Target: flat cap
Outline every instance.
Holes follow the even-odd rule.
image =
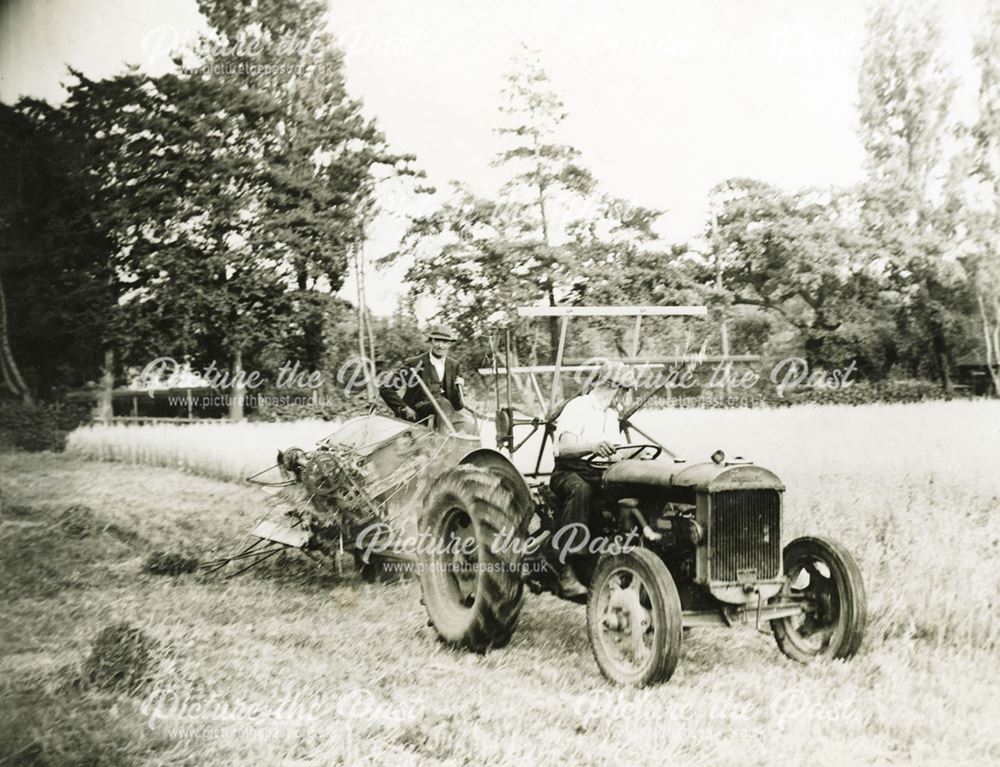
[[[454,342],[459,339],[451,327],[444,325],[432,325],[427,332],[427,338],[430,340],[436,339]]]

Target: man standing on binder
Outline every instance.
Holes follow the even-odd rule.
[[[464,407],[462,388],[464,381],[460,374],[458,363],[448,354],[457,337],[451,328],[443,325],[435,325],[430,328],[427,335],[429,350],[412,360],[401,370],[402,396],[395,386],[388,385],[380,388],[380,396],[397,417],[412,421],[421,421],[431,416],[438,416],[437,410],[428,397],[420,381],[434,397],[438,405],[455,427],[461,429],[467,426],[467,419],[462,411]]]

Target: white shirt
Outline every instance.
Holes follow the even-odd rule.
[[[433,353],[429,353],[429,357],[432,365],[437,373],[438,380],[443,382],[445,367],[445,357],[436,357]]]
[[[553,451],[555,456],[559,456],[559,444],[563,434],[573,434],[581,443],[592,443],[604,440],[613,443],[621,443],[622,433],[619,427],[619,413],[611,408],[603,408],[593,394],[589,393],[571,399],[566,405],[556,421]]]

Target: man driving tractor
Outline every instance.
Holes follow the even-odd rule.
[[[620,409],[637,383],[634,374],[624,363],[607,361],[601,368],[591,390],[568,401],[556,421],[553,446],[555,462],[549,485],[558,500],[557,528],[576,523],[590,526],[594,502],[599,496],[603,471],[593,468],[583,459],[594,456],[610,459],[615,455],[615,447],[624,442],[620,424]],[[561,596],[569,598],[582,596],[587,591],[569,565],[564,565],[560,574],[559,587]]]

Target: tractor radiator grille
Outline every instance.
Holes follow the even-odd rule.
[[[712,496],[711,530],[711,543],[712,557],[710,579],[716,581],[759,580],[775,578],[779,575],[781,558],[780,537],[780,496],[778,491],[766,489],[749,489],[717,492]]]

